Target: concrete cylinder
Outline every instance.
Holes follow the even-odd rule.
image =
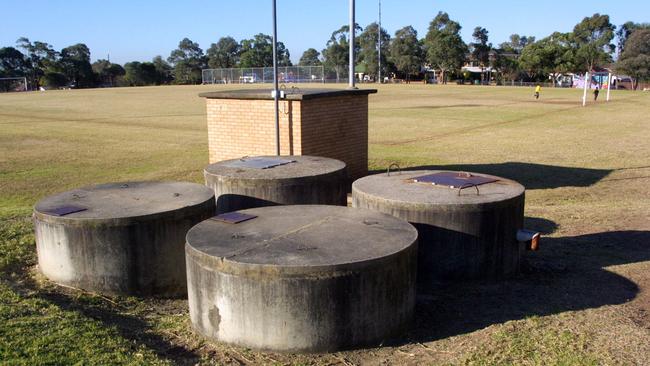
[[[371,175],[355,181],[352,186],[352,207],[365,208],[393,215],[412,223],[419,231],[418,283],[428,284],[442,280],[492,279],[510,276],[518,272],[521,258],[525,248],[516,238],[517,231],[523,227],[524,211],[524,187],[518,183],[507,179],[481,174],[471,173],[472,176],[487,177],[497,181],[460,190],[445,186],[414,182],[414,178],[440,172],[436,171],[410,171]]]
[[[376,344],[401,333],[408,327],[414,311],[417,251],[417,231],[405,221],[380,213],[337,206],[307,205],[293,205],[256,208],[240,211],[258,217],[236,224],[207,220],[193,227],[187,235],[186,254],[190,319],[195,330],[211,339],[250,348],[287,352],[330,352],[363,345]]]
[[[185,235],[192,226],[214,215],[214,197],[211,190],[199,184],[180,182],[128,182],[104,184],[80,188],[47,197],[36,204],[34,211],[34,220],[39,267],[43,274],[55,283],[101,293],[117,295],[149,295],[165,297],[185,296],[186,292],[186,276],[184,254]]]
[[[310,156],[263,156],[228,160],[208,165],[204,171],[206,185],[214,190],[217,207],[217,213],[222,213],[250,208],[274,205],[311,204],[340,205],[347,205],[346,186],[347,177],[345,163],[334,159]],[[276,159],[294,162],[266,168],[254,167],[247,163],[253,159],[265,159],[269,161]]]

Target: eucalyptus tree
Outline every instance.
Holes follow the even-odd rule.
[[[431,21],[428,31],[424,40],[424,47],[425,59],[428,64],[436,69],[440,70],[440,78],[444,84],[446,81],[446,72],[459,70],[465,61],[468,50],[468,46],[464,43],[460,34],[461,27],[459,23],[450,19],[447,13],[443,12],[439,12],[435,18]]]
[[[349,55],[349,25],[345,25],[333,32],[326,45],[326,48],[322,50],[322,55],[324,59],[323,63],[327,72],[331,71],[335,73],[337,82],[340,80],[341,76],[347,76],[348,61]],[[359,43],[357,38],[354,45],[355,56],[359,54]],[[363,29],[357,24],[355,24],[355,31],[360,31]]]
[[[573,41],[575,45],[575,59],[576,71],[588,71],[593,70],[595,66],[601,66],[607,63],[611,62],[615,46],[612,42],[614,36],[615,26],[610,23],[609,16],[596,13],[590,17],[586,17],[574,27],[572,34]]]
[[[217,43],[212,43],[206,52],[209,68],[231,68],[236,67],[239,62],[239,59],[241,50],[241,46],[233,37],[227,36],[219,39]]]
[[[423,54],[422,49],[417,37],[417,31],[411,26],[407,26],[396,31],[395,36],[391,42],[390,47],[390,59],[392,63],[398,71],[406,75],[407,80],[410,80],[410,75],[419,72],[423,63]]]
[[[177,49],[173,50],[167,60],[172,65],[174,78],[174,82],[178,84],[197,84],[201,82],[202,78],[202,70],[206,65],[206,60],[202,49],[200,48],[198,43],[194,42],[187,38],[180,41]]]
[[[633,32],[628,38],[623,52],[616,65],[616,69],[631,76],[635,79],[633,86],[636,90],[639,80],[650,80],[650,29],[643,29]]]

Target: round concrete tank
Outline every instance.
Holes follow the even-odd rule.
[[[253,215],[252,219],[235,224],[209,219],[192,228],[187,235],[186,254],[190,317],[194,328],[206,337],[228,343],[258,349],[288,352],[330,352],[362,345],[377,344],[404,331],[408,327],[414,311],[417,255],[417,231],[412,225],[389,215],[346,207],[317,205],[290,205],[248,209],[235,213]]]
[[[186,294],[186,277],[184,253],[185,235],[192,226],[214,215],[215,204],[212,191],[203,185],[183,182],[127,182],[104,184],[80,188],[47,197],[36,204],[34,211],[34,221],[39,267],[43,274],[55,283],[101,293],[121,295],[149,295],[165,297],[182,296]]]
[[[409,171],[371,175],[355,181],[352,186],[352,207],[365,208],[393,215],[414,224],[419,234],[418,283],[427,283],[440,280],[478,279],[506,277],[519,272],[520,258],[525,249],[525,245],[517,241],[517,231],[523,227],[524,213],[524,187],[515,181],[483,174],[433,171]],[[431,180],[439,182],[434,185]]]
[[[310,204],[339,205],[347,205],[346,186],[347,176],[345,163],[334,159],[310,156],[262,156],[228,160],[208,165],[204,171],[206,185],[214,190],[217,207],[217,213],[221,213],[250,208],[275,205]]]

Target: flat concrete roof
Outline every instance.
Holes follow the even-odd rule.
[[[389,177],[386,173],[371,175],[357,180],[353,183],[352,191],[382,200],[394,202],[409,206],[466,205],[472,205],[503,201],[516,197],[524,193],[524,188],[521,184],[508,179],[484,174],[470,173],[477,176],[496,178],[496,182],[478,185],[479,194],[474,187],[463,188],[459,196],[459,189],[446,186],[434,185],[430,183],[422,183],[414,182],[413,178],[425,175],[441,172],[436,170],[411,171],[391,172]]]
[[[294,160],[295,162],[264,169],[255,168],[237,167],[230,166],[232,163],[244,158],[227,160],[208,165],[204,171],[206,175],[209,175],[239,179],[263,180],[286,179],[318,176],[340,171],[346,167],[345,163],[335,159],[320,157],[301,155],[303,156],[281,156],[281,159]],[[258,156],[262,158],[275,158],[278,156]]]
[[[90,220],[97,222],[123,223],[146,217],[151,218],[167,213],[171,214],[175,211],[188,207],[199,205],[214,199],[214,191],[200,184],[184,182],[150,182],[128,182],[110,183],[84,187],[49,196],[38,202],[35,206],[34,213],[40,218],[47,219],[51,221],[71,223],[77,221],[82,222]],[[85,210],[68,214],[64,216],[59,216],[49,213],[50,210],[69,205],[86,208]]]
[[[286,96],[283,100],[307,100],[328,97],[332,97],[352,95],[366,95],[376,93],[377,89],[340,89],[318,88],[298,88],[290,89],[284,89]],[[273,100],[272,93],[272,89],[242,89],[238,90],[222,91],[200,93],[199,96],[211,99],[241,99],[264,100]]]
[[[416,244],[417,230],[407,222],[389,215],[369,210],[338,206],[316,205],[290,205],[265,207],[242,210],[238,212],[256,215],[253,219],[235,224],[226,223],[210,219],[204,221],[193,227],[187,234],[187,248],[192,250],[193,254],[202,258],[227,272],[238,272],[260,266],[272,270],[268,273],[309,273],[340,269],[349,265],[356,266],[389,257]]]

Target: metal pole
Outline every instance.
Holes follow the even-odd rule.
[[[381,0],[379,0],[379,10],[378,31],[378,42],[379,46],[378,53],[378,80],[380,84],[382,82],[381,75],[381,23]]]
[[[349,89],[355,89],[355,75],[354,71],[355,61],[354,45],[355,37],[355,0],[349,0],[349,23],[350,21],[349,29],[350,27],[349,34],[350,34],[349,39]]]
[[[586,72],[585,75],[584,86],[583,91],[583,95],[582,102],[583,108],[586,104],[586,99],[588,83],[590,84],[589,76],[589,72]]]
[[[611,87],[612,75],[610,72],[608,75],[608,83],[607,94],[606,101],[609,101],[610,99],[610,91]]]
[[[277,51],[277,36],[276,13],[276,0],[272,0],[273,12],[273,64],[274,86],[274,92],[273,94],[274,98],[275,110],[274,109],[275,117],[276,141],[276,155],[280,156],[280,142],[279,119],[279,101],[278,78]]]

